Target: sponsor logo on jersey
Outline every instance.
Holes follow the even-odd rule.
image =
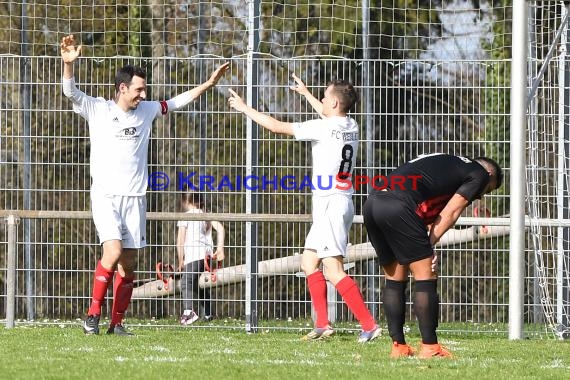
[[[136,128],[134,127],[131,127],[123,129],[125,137],[126,136],[131,136],[135,135],[136,131]]]
[[[116,135],[115,133],[115,138],[118,140],[127,140],[125,141],[132,140],[137,140],[140,134],[138,132],[136,127],[126,127],[128,128],[123,128],[117,131]]]
[[[342,139],[344,142],[351,141],[358,141],[359,139],[359,133],[357,132],[345,132],[337,130],[332,130],[331,133],[331,137],[338,139]]]

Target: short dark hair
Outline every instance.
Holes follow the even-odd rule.
[[[332,87],[332,91],[339,99],[340,103],[341,111],[347,113],[352,109],[359,99],[359,95],[353,85],[349,82],[345,80],[339,79],[330,81],[328,85]]]
[[[133,77],[136,76],[140,77],[146,80],[146,71],[142,68],[138,66],[126,65],[117,71],[115,79],[115,87],[116,91],[119,91],[120,85],[124,83],[129,86],[131,82]]]
[[[478,157],[473,160],[476,161],[485,163],[493,168],[494,175],[496,179],[496,189],[500,187],[501,187],[503,180],[503,172],[501,168],[498,163],[494,160],[490,158],[486,157]]]
[[[185,203],[190,203],[200,209],[204,209],[204,201],[202,196],[199,192],[188,191],[183,193],[182,194],[180,198],[181,204],[181,209],[185,208],[183,207]]]

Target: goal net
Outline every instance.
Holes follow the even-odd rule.
[[[35,2],[15,1],[0,1],[0,22],[5,30],[3,53],[20,54],[24,45],[28,45],[28,55],[58,55],[61,36],[66,33],[73,34],[85,45],[84,56],[103,57],[119,56],[188,57],[207,55],[230,58],[245,55],[250,49],[282,58],[305,56],[325,56],[352,57],[360,43],[364,7],[361,1],[333,1],[315,2],[308,0],[278,2],[272,1],[217,0],[183,1],[168,0],[70,1],[44,1]],[[254,40],[249,41],[248,28],[259,33]],[[249,19],[255,12],[255,19]]]
[[[528,131],[527,184],[531,250],[533,254],[534,265],[529,267],[531,271],[528,275],[535,280],[535,291],[540,300],[548,327],[560,338],[568,338],[570,331],[570,288],[569,284],[570,268],[569,192],[570,186],[569,176],[570,142],[570,94],[568,90],[570,81],[570,63],[568,59],[569,43],[568,5],[561,1],[545,2],[530,2],[529,11],[529,64]]]

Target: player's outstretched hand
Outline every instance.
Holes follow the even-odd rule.
[[[82,45],[75,46],[74,35],[68,35],[63,37],[60,45],[61,49],[61,54],[62,58],[65,63],[71,63],[75,61],[79,57],[81,50]]]
[[[218,67],[211,75],[208,81],[212,86],[216,85],[217,83],[220,79],[225,73],[228,69],[231,63],[227,62]]]
[[[294,91],[300,94],[300,95],[304,95],[308,93],[308,90],[306,86],[302,80],[294,74],[293,72],[292,77],[296,84],[295,86],[290,86],[290,90]]]
[[[230,97],[228,101],[231,108],[233,108],[238,111],[242,112],[244,110],[246,106],[244,101],[243,100],[236,92],[231,89],[229,89]]]

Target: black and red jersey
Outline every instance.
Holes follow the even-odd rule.
[[[490,179],[489,173],[481,164],[468,158],[445,154],[434,154],[421,156],[402,165],[383,178],[381,188],[386,187],[392,191],[404,191],[412,197],[417,205],[416,212],[426,225],[432,223],[453,195],[457,193],[461,195],[470,202],[481,197]]]

